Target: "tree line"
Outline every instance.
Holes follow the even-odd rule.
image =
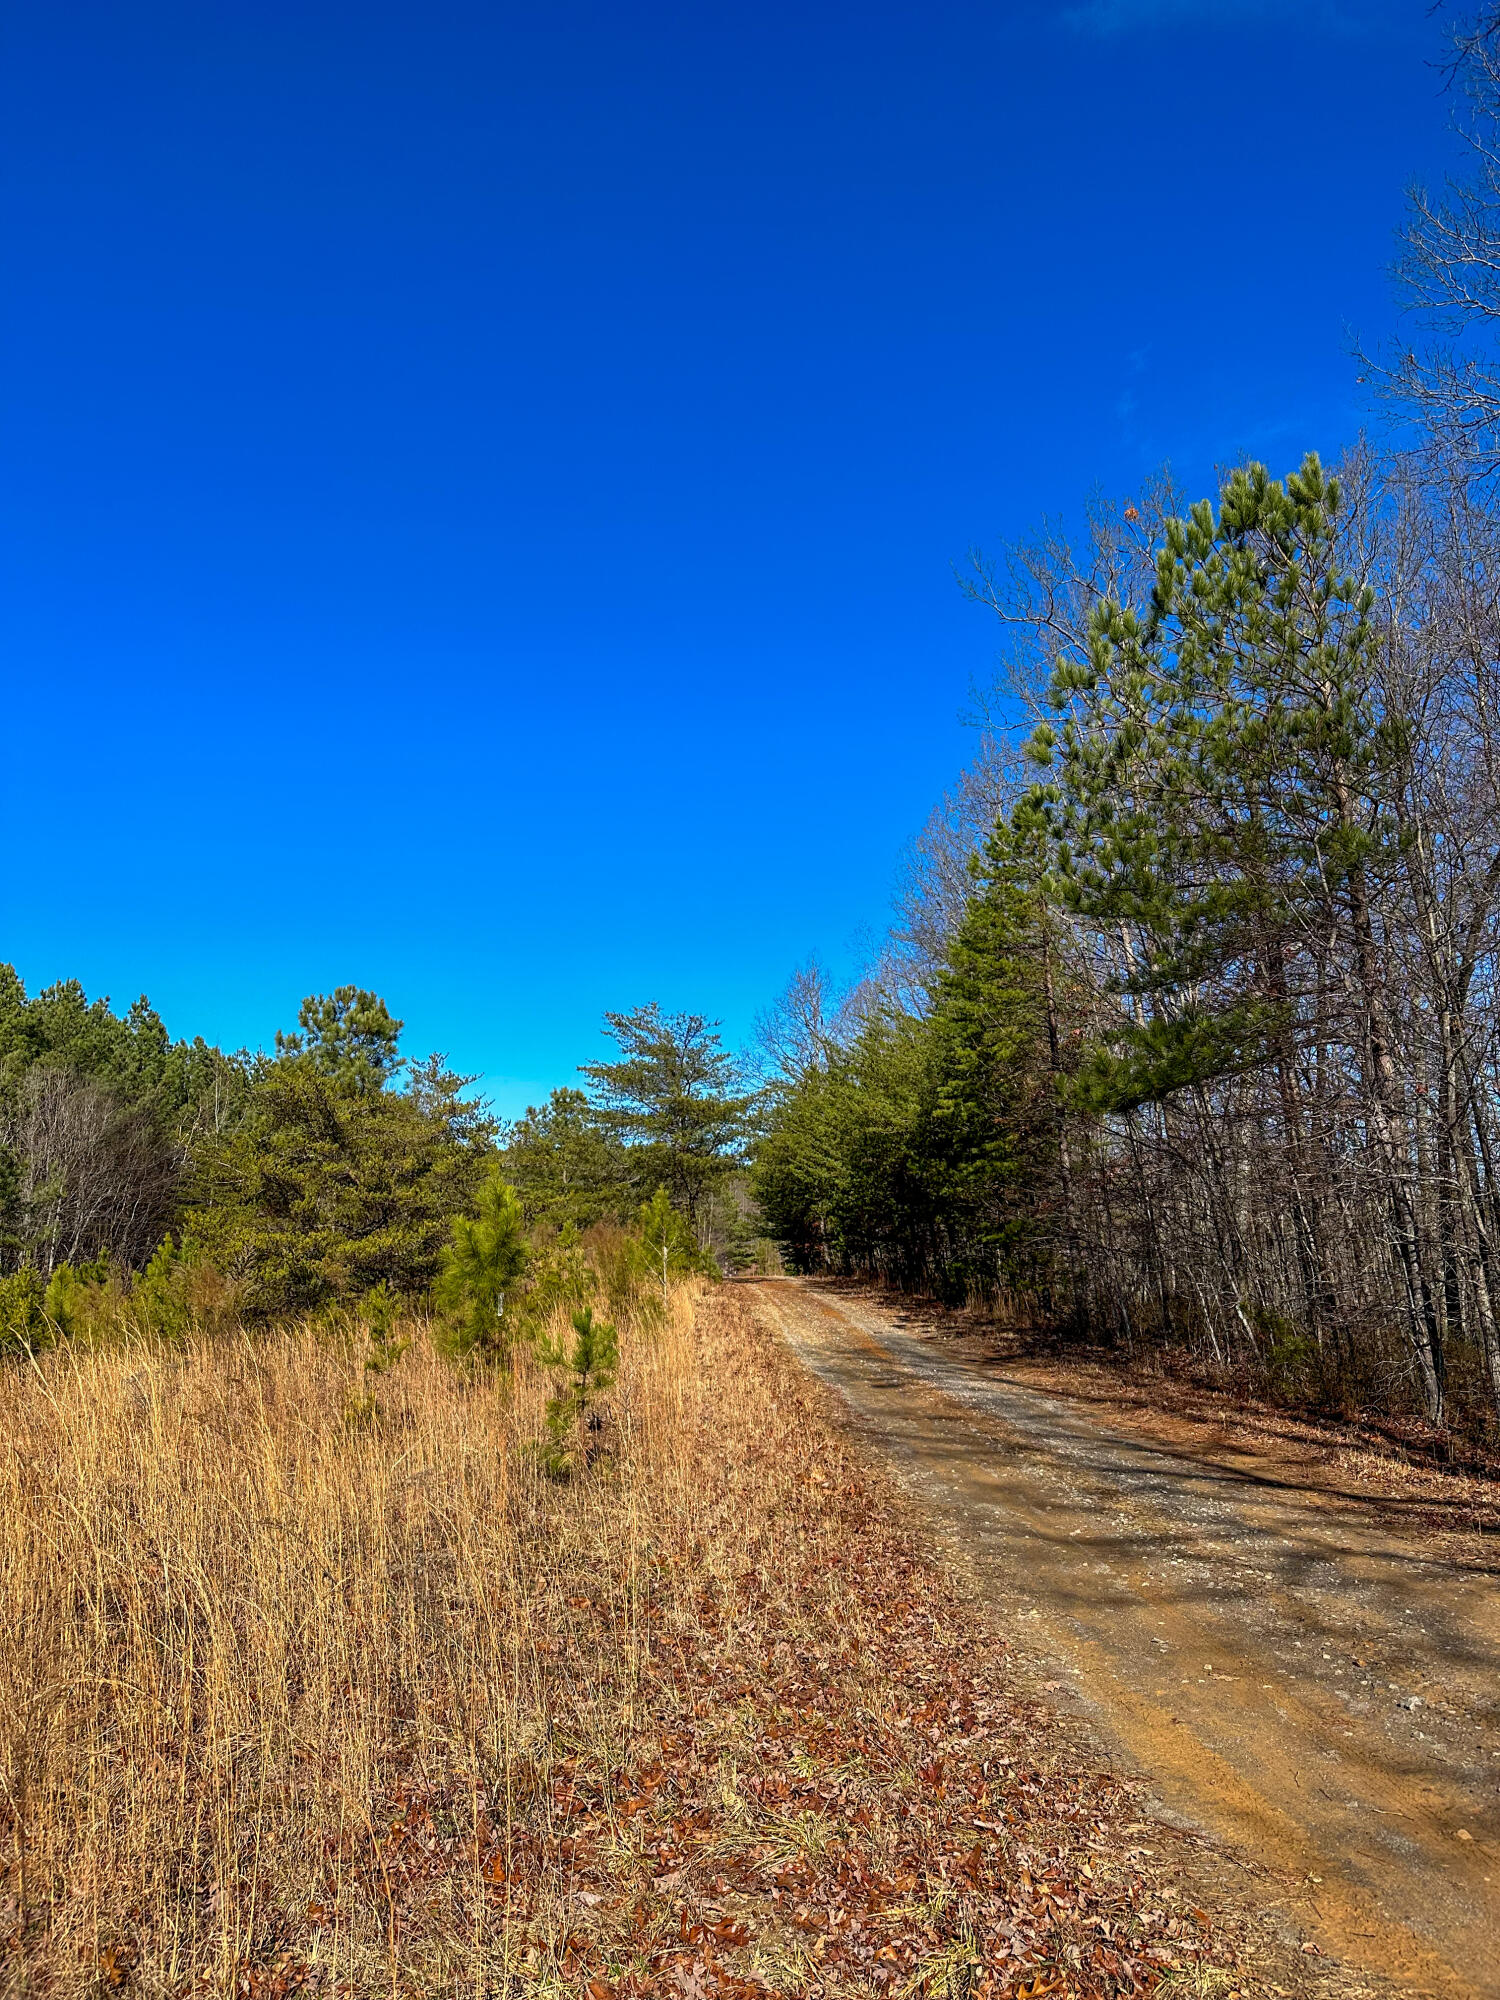
[[[752,1239],[742,1168],[751,1101],[713,1023],[649,1005],[605,1018],[616,1058],[587,1066],[589,1091],[561,1090],[513,1124],[500,1123],[440,1055],[414,1060],[401,1052],[402,1025],[378,995],[351,985],[303,1001],[296,1029],[277,1034],[272,1053],[227,1053],[200,1039],[175,1042],[144,998],[120,1015],[69,980],[30,997],[13,967],[0,967],[0,1345],[21,1346],[124,1325],[160,1332],[349,1312],[380,1329],[402,1311],[429,1310],[444,1320],[456,1351],[482,1353],[559,1305],[583,1304],[582,1265],[663,1278],[744,1260]],[[503,1283],[510,1284],[509,1317],[496,1310]]]
[[[838,1007],[815,967],[796,981],[767,1031],[779,1078],[755,1182],[770,1228],[804,1267],[839,1267],[952,1296],[1005,1293],[1042,1324],[1122,1341],[1182,1344],[1299,1393],[1420,1412],[1433,1424],[1491,1420],[1500,1405],[1500,530],[1494,501],[1500,461],[1500,312],[1497,17],[1485,17],[1455,44],[1476,170],[1443,199],[1416,196],[1401,273],[1433,339],[1365,364],[1391,416],[1379,449],[1363,443],[1330,472],[1311,454],[1279,480],[1257,463],[1230,470],[1214,496],[1189,504],[1165,474],[1125,505],[1094,504],[1077,543],[1052,530],[974,569],[970,591],[1001,619],[1021,727],[995,746],[930,829],[887,962]]]
[[[1492,1419],[1500,1403],[1500,462],[1500,15],[1482,17],[1454,43],[1474,171],[1441,198],[1415,197],[1400,274],[1431,338],[1364,361],[1391,421],[1329,470],[1311,453],[1281,477],[1248,463],[1192,504],[1165,473],[1124,505],[1092,504],[1077,542],[1051,529],[973,570],[970,592],[1002,621],[1017,729],[999,733],[926,832],[886,959],[841,999],[810,966],[764,1026],[770,1083],[756,1092],[709,1020],[648,1007],[605,1017],[616,1054],[503,1127],[440,1057],[411,1061],[384,1001],[354,986],[311,998],[269,1055],[173,1041],[144,1000],[120,1017],[69,982],[30,999],[12,970],[0,970],[0,1337],[26,1343],[114,1313],[157,1327],[359,1310],[375,1326],[411,1304],[439,1313],[463,1352],[504,1344],[497,1322],[569,1302],[582,1255],[593,1270],[743,1263],[764,1230],[801,1269],[837,1268],[952,1297],[1001,1297],[1048,1329],[1185,1347],[1291,1393],[1420,1412],[1433,1426]]]

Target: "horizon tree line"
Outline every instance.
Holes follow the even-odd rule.
[[[605,1017],[619,1059],[587,1065],[590,1092],[566,1089],[506,1127],[439,1054],[418,1061],[401,1053],[402,1025],[378,995],[351,985],[303,1001],[296,1030],[276,1034],[273,1054],[226,1053],[201,1040],[174,1043],[144,998],[121,1016],[68,980],[29,997],[13,967],[0,967],[0,1346],[56,1336],[86,1296],[133,1303],[133,1318],[165,1331],[203,1323],[283,1320],[351,1306],[384,1323],[393,1308],[431,1300],[458,1218],[480,1216],[485,1187],[505,1183],[530,1234],[571,1241],[591,1226],[652,1228],[676,1259],[743,1261],[751,1239],[741,1174],[751,1103],[713,1022],[648,1005]]]

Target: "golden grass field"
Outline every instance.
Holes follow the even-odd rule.
[[[1261,1991],[1204,1910],[1194,1912],[1132,1790],[1060,1749],[1046,1710],[1009,1683],[1006,1651],[912,1536],[896,1502],[734,1289],[679,1288],[663,1324],[623,1328],[621,1368],[593,1467],[566,1483],[547,1478],[536,1450],[549,1380],[527,1359],[498,1379],[455,1371],[420,1334],[386,1375],[365,1376],[362,1345],[311,1329],[186,1346],[59,1353],[6,1368],[0,1415],[0,1979],[7,1994],[399,1994],[1132,1993],[1188,1978],[1200,1992]]]

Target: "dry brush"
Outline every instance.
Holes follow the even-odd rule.
[[[619,1378],[589,1471],[566,1483],[545,1476],[543,1372],[519,1357],[504,1378],[455,1371],[421,1336],[371,1387],[357,1350],[313,1329],[164,1349],[60,1352],[7,1375],[0,1438],[0,1991],[29,1994],[543,1993],[1136,1993],[1224,1951],[1151,1860],[1130,1788],[1061,1754],[1052,1722],[1009,1684],[1003,1651],[912,1539],[893,1501],[738,1297],[691,1284],[652,1330],[625,1328]]]

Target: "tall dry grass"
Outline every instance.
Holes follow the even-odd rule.
[[[71,1994],[125,1987],[160,1993],[504,1991],[522,1932],[507,1920],[513,1844],[545,1822],[550,1774],[572,1755],[609,1770],[629,1755],[655,1521],[690,1517],[694,1503],[680,1412],[690,1385],[693,1290],[685,1288],[654,1331],[622,1331],[622,1366],[606,1435],[611,1461],[566,1486],[546,1479],[535,1456],[549,1380],[522,1360],[502,1382],[455,1372],[421,1335],[369,1396],[362,1351],[311,1329],[158,1351],[61,1352],[4,1374],[0,1423],[0,1983],[11,1993]],[[424,1845],[445,1858],[428,1895],[412,1899],[415,1818]],[[390,1870],[403,1850],[400,1910]]]
[[[1012,1681],[1006,1647],[910,1529],[905,1504],[836,1423],[824,1394],[781,1346],[754,1294],[691,1287],[651,1331],[623,1327],[621,1367],[595,1465],[566,1485],[543,1473],[545,1372],[522,1358],[504,1382],[459,1374],[419,1337],[385,1374],[368,1375],[365,1349],[311,1330],[168,1349],[65,1350],[0,1378],[0,1985],[8,2000],[378,1997],[768,2000],[790,1994],[1144,1997],[1165,1972],[1223,1956],[1182,1897],[1162,1829],[1142,1848],[1137,1789],[1075,1758],[1050,1715]]]

